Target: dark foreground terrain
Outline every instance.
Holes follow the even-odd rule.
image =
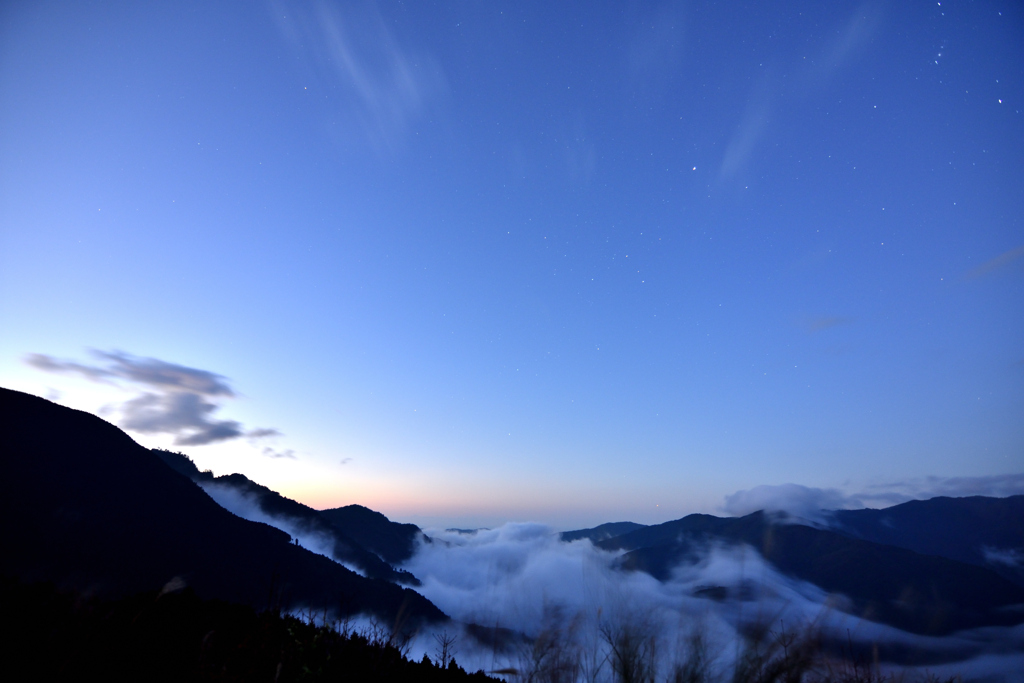
[[[243,605],[199,598],[191,589],[146,592],[112,601],[57,591],[51,584],[28,584],[6,579],[0,585],[0,603],[7,634],[0,641],[0,655],[8,672],[23,671],[24,680],[72,680],[168,682],[189,681],[243,681],[247,682],[336,681],[454,683],[495,681],[482,673],[469,674],[452,662],[445,669],[428,660],[411,661],[403,655],[404,641],[384,626],[353,631],[336,622],[332,628],[313,617],[301,619],[272,610],[260,612]]]

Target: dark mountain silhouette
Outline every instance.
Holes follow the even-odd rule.
[[[370,577],[416,586],[421,583],[415,576],[404,570],[396,569],[329,521],[319,511],[287,498],[237,473],[218,477],[202,485],[209,487],[226,486],[246,495],[257,504],[264,513],[273,517],[287,520],[296,527],[296,533],[313,534],[329,540],[334,560],[353,564]],[[362,536],[373,538],[372,532],[366,532]]]
[[[175,471],[197,482],[210,481],[214,479],[214,475],[211,470],[200,471],[191,459],[183,453],[154,448],[150,450]]]
[[[411,558],[420,539],[430,543],[431,539],[423,534],[419,527],[413,524],[392,522],[385,515],[359,505],[351,505],[343,507],[319,511],[320,515],[336,529],[377,554],[386,561],[393,564],[399,564]]]
[[[832,512],[832,530],[848,536],[908,549],[919,553],[938,556],[989,568],[1024,588],[1024,494],[1005,498],[996,498],[977,496],[960,498],[940,497],[922,501],[912,501],[883,509],[842,510]]]
[[[334,541],[334,558],[354,564],[371,576],[419,586],[419,580],[405,570],[397,570],[388,564],[399,564],[412,557],[419,539],[430,542],[417,525],[392,522],[385,515],[360,505],[354,505],[319,511],[287,498],[238,474],[216,477],[209,471],[201,472],[187,455],[158,448],[152,450],[176,471],[205,486],[211,484],[230,487],[252,500],[267,515],[287,519],[303,531],[331,537]]]
[[[849,612],[916,633],[939,634],[985,625],[1006,625],[1024,622],[1024,589],[987,569],[941,557],[917,553],[907,549],[849,537],[835,532],[796,524],[778,524],[761,511],[741,518],[723,518],[697,514],[659,525],[642,528],[598,543],[602,548],[626,550],[622,566],[647,572],[664,581],[680,562],[695,561],[711,543],[741,543],[751,546],[783,573],[812,583],[827,591],[842,594],[850,600]]]
[[[25,582],[49,581],[64,589],[114,597],[186,583],[200,596],[265,607],[271,604],[324,608],[343,614],[370,612],[389,620],[442,620],[446,617],[432,603],[413,591],[379,579],[364,578],[333,561],[294,545],[288,535],[268,525],[243,520],[222,508],[195,483],[167,466],[159,457],[101,418],[19,392],[0,388],[4,474],[0,481],[0,547],[0,574]]]
[[[420,584],[419,580],[409,572],[395,568],[344,531],[321,512],[285,497],[266,487],[253,482],[240,473],[213,478],[206,486],[226,486],[243,493],[256,501],[263,512],[273,517],[288,519],[305,533],[311,533],[329,539],[333,549],[332,555],[338,561],[350,563],[364,571],[367,576],[416,586]],[[349,526],[361,532],[360,537],[373,540],[374,530],[358,530],[356,523]],[[371,513],[378,515],[387,521],[386,517],[377,513]]]
[[[646,525],[626,521],[622,522],[605,523],[593,528],[570,531],[560,533],[560,540],[568,542],[585,538],[590,540],[594,543],[607,540],[645,527]]]

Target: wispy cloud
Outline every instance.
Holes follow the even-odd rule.
[[[679,67],[683,30],[683,22],[680,5],[673,3],[665,3],[660,6],[639,4],[629,7],[628,11],[638,13],[632,19],[633,26],[626,44],[626,61],[633,83],[640,87],[650,87],[653,80],[664,86],[668,82],[670,74]]]
[[[118,407],[120,418],[117,423],[124,429],[143,434],[168,434],[174,436],[174,444],[180,446],[205,445],[245,437],[257,439],[281,435],[277,429],[259,428],[246,431],[241,423],[235,420],[217,419],[213,416],[220,407],[216,400],[235,397],[235,393],[224,376],[208,371],[167,362],[158,359],[138,357],[121,351],[94,351],[90,353],[97,361],[92,364],[59,359],[43,354],[30,354],[24,359],[28,365],[47,372],[79,375],[95,382],[119,386],[126,384],[142,391]],[[274,457],[295,457],[291,455],[280,455],[275,451]]]
[[[171,434],[175,436],[174,444],[179,446],[202,445],[233,439],[243,435],[242,424],[233,420],[213,420],[211,415],[220,407],[206,400],[201,394],[181,391],[170,391],[162,394],[144,393],[122,404],[119,425],[128,430],[146,434]]]
[[[770,95],[781,88],[782,84],[771,80],[770,75],[764,75],[752,89],[742,116],[726,146],[718,175],[719,182],[727,181],[739,174],[747,167],[776,114],[775,99]],[[817,59],[812,60],[812,67],[802,69],[802,84],[797,90],[804,90],[802,99],[808,97],[814,88],[824,85],[843,65],[851,60],[868,42],[877,29],[882,14],[877,3],[865,3],[860,6],[824,48]]]
[[[762,82],[761,86],[751,95],[741,121],[727,144],[719,172],[719,180],[728,180],[746,166],[769,121],[772,111],[766,82]]]
[[[725,513],[736,516],[742,516],[761,510],[769,512],[784,512],[798,518],[813,521],[823,521],[822,511],[864,507],[860,499],[833,488],[825,489],[789,483],[780,485],[761,485],[748,490],[742,490],[727,496],[723,508]]]
[[[325,2],[293,3],[275,1],[270,3],[270,8],[284,37],[325,89],[329,89],[342,114],[351,115],[374,146],[393,149],[410,126],[446,88],[442,70],[429,55],[416,52],[402,44],[388,25],[375,4],[366,2],[329,3]]]
[[[969,271],[964,275],[964,279],[976,279],[992,273],[1008,266],[1024,256],[1024,244],[1003,253],[975,268]]]
[[[895,481],[868,486],[857,496],[866,501],[894,504],[914,499],[926,499],[938,496],[960,497],[971,496],[981,496],[1002,497],[1024,494],[1024,473],[968,477],[945,477],[931,476]]]
[[[271,447],[264,447],[262,450],[262,454],[268,457],[278,459],[296,459],[296,455],[292,449],[286,449],[282,451],[278,451]]]
[[[164,390],[183,390],[210,396],[234,397],[234,393],[223,376],[206,371],[174,364],[151,358],[139,358],[123,352],[92,351],[91,354],[99,360],[107,363],[106,367],[87,365],[73,361],[62,361],[43,354],[29,354],[26,358],[27,364],[45,371],[79,374],[93,381],[105,382],[120,379]]]
[[[886,507],[914,500],[922,500],[940,496],[956,497],[977,496],[1002,497],[1024,494],[1024,473],[970,477],[944,477],[932,476],[873,484],[853,493],[848,493],[836,488],[815,488],[792,483],[758,486],[748,490],[741,490],[727,496],[721,510],[729,515],[742,516],[760,510],[771,512],[783,512],[800,519],[818,522],[825,520],[824,512],[830,510]]]
[[[851,318],[836,316],[827,316],[825,317],[819,317],[808,320],[805,324],[807,331],[812,333],[826,330],[835,327],[851,323]]]
[[[271,428],[257,428],[246,432],[246,437],[253,439],[281,436],[281,432],[279,430]]]
[[[582,115],[578,115],[571,133],[564,137],[564,146],[566,163],[568,170],[570,183],[575,187],[584,187],[588,185],[596,170],[598,157],[596,147],[588,136]]]
[[[838,31],[821,56],[816,61],[815,75],[821,78],[827,78],[851,59],[854,54],[865,44],[876,31],[881,18],[881,7],[876,3],[868,3],[861,4],[849,19],[843,29]]]
[[[1024,567],[1024,552],[1014,549],[1006,549],[983,547],[983,554],[986,561],[992,564],[1003,565],[1013,568]]]

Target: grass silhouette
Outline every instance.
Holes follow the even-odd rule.
[[[838,650],[813,623],[792,629],[780,623],[775,628],[764,622],[749,624],[741,630],[734,657],[723,658],[721,648],[716,649],[709,634],[700,624],[696,624],[672,647],[667,647],[661,637],[661,625],[650,614],[623,612],[610,619],[598,614],[597,639],[587,639],[580,614],[569,618],[562,610],[551,608],[545,616],[545,628],[518,651],[517,665],[500,671],[518,683],[739,683],[958,683],[960,675],[942,678],[929,674],[912,674],[898,670],[884,671],[877,660],[867,660],[852,642]]]
[[[271,608],[260,613],[248,606],[199,598],[188,588],[143,593],[116,600],[104,600],[58,590],[51,584],[28,584],[11,579],[0,580],[0,604],[6,627],[0,651],[8,671],[22,671],[26,680],[76,680],[176,682],[183,681],[233,681],[285,683],[291,681],[422,681],[426,683],[494,682],[481,672],[469,674],[451,660],[442,668],[426,658],[413,662],[406,656],[408,636],[377,622],[355,629],[347,622],[331,622],[325,613],[283,614]]]

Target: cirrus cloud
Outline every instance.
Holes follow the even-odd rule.
[[[335,3],[321,1],[292,3],[270,0],[268,7],[284,38],[316,87],[326,92],[343,94],[335,99],[330,119],[343,118],[362,131],[366,140],[381,151],[391,151],[398,147],[414,122],[435,107],[447,89],[446,79],[438,62],[430,55],[408,44],[410,36],[400,37],[376,3],[363,1]]]

